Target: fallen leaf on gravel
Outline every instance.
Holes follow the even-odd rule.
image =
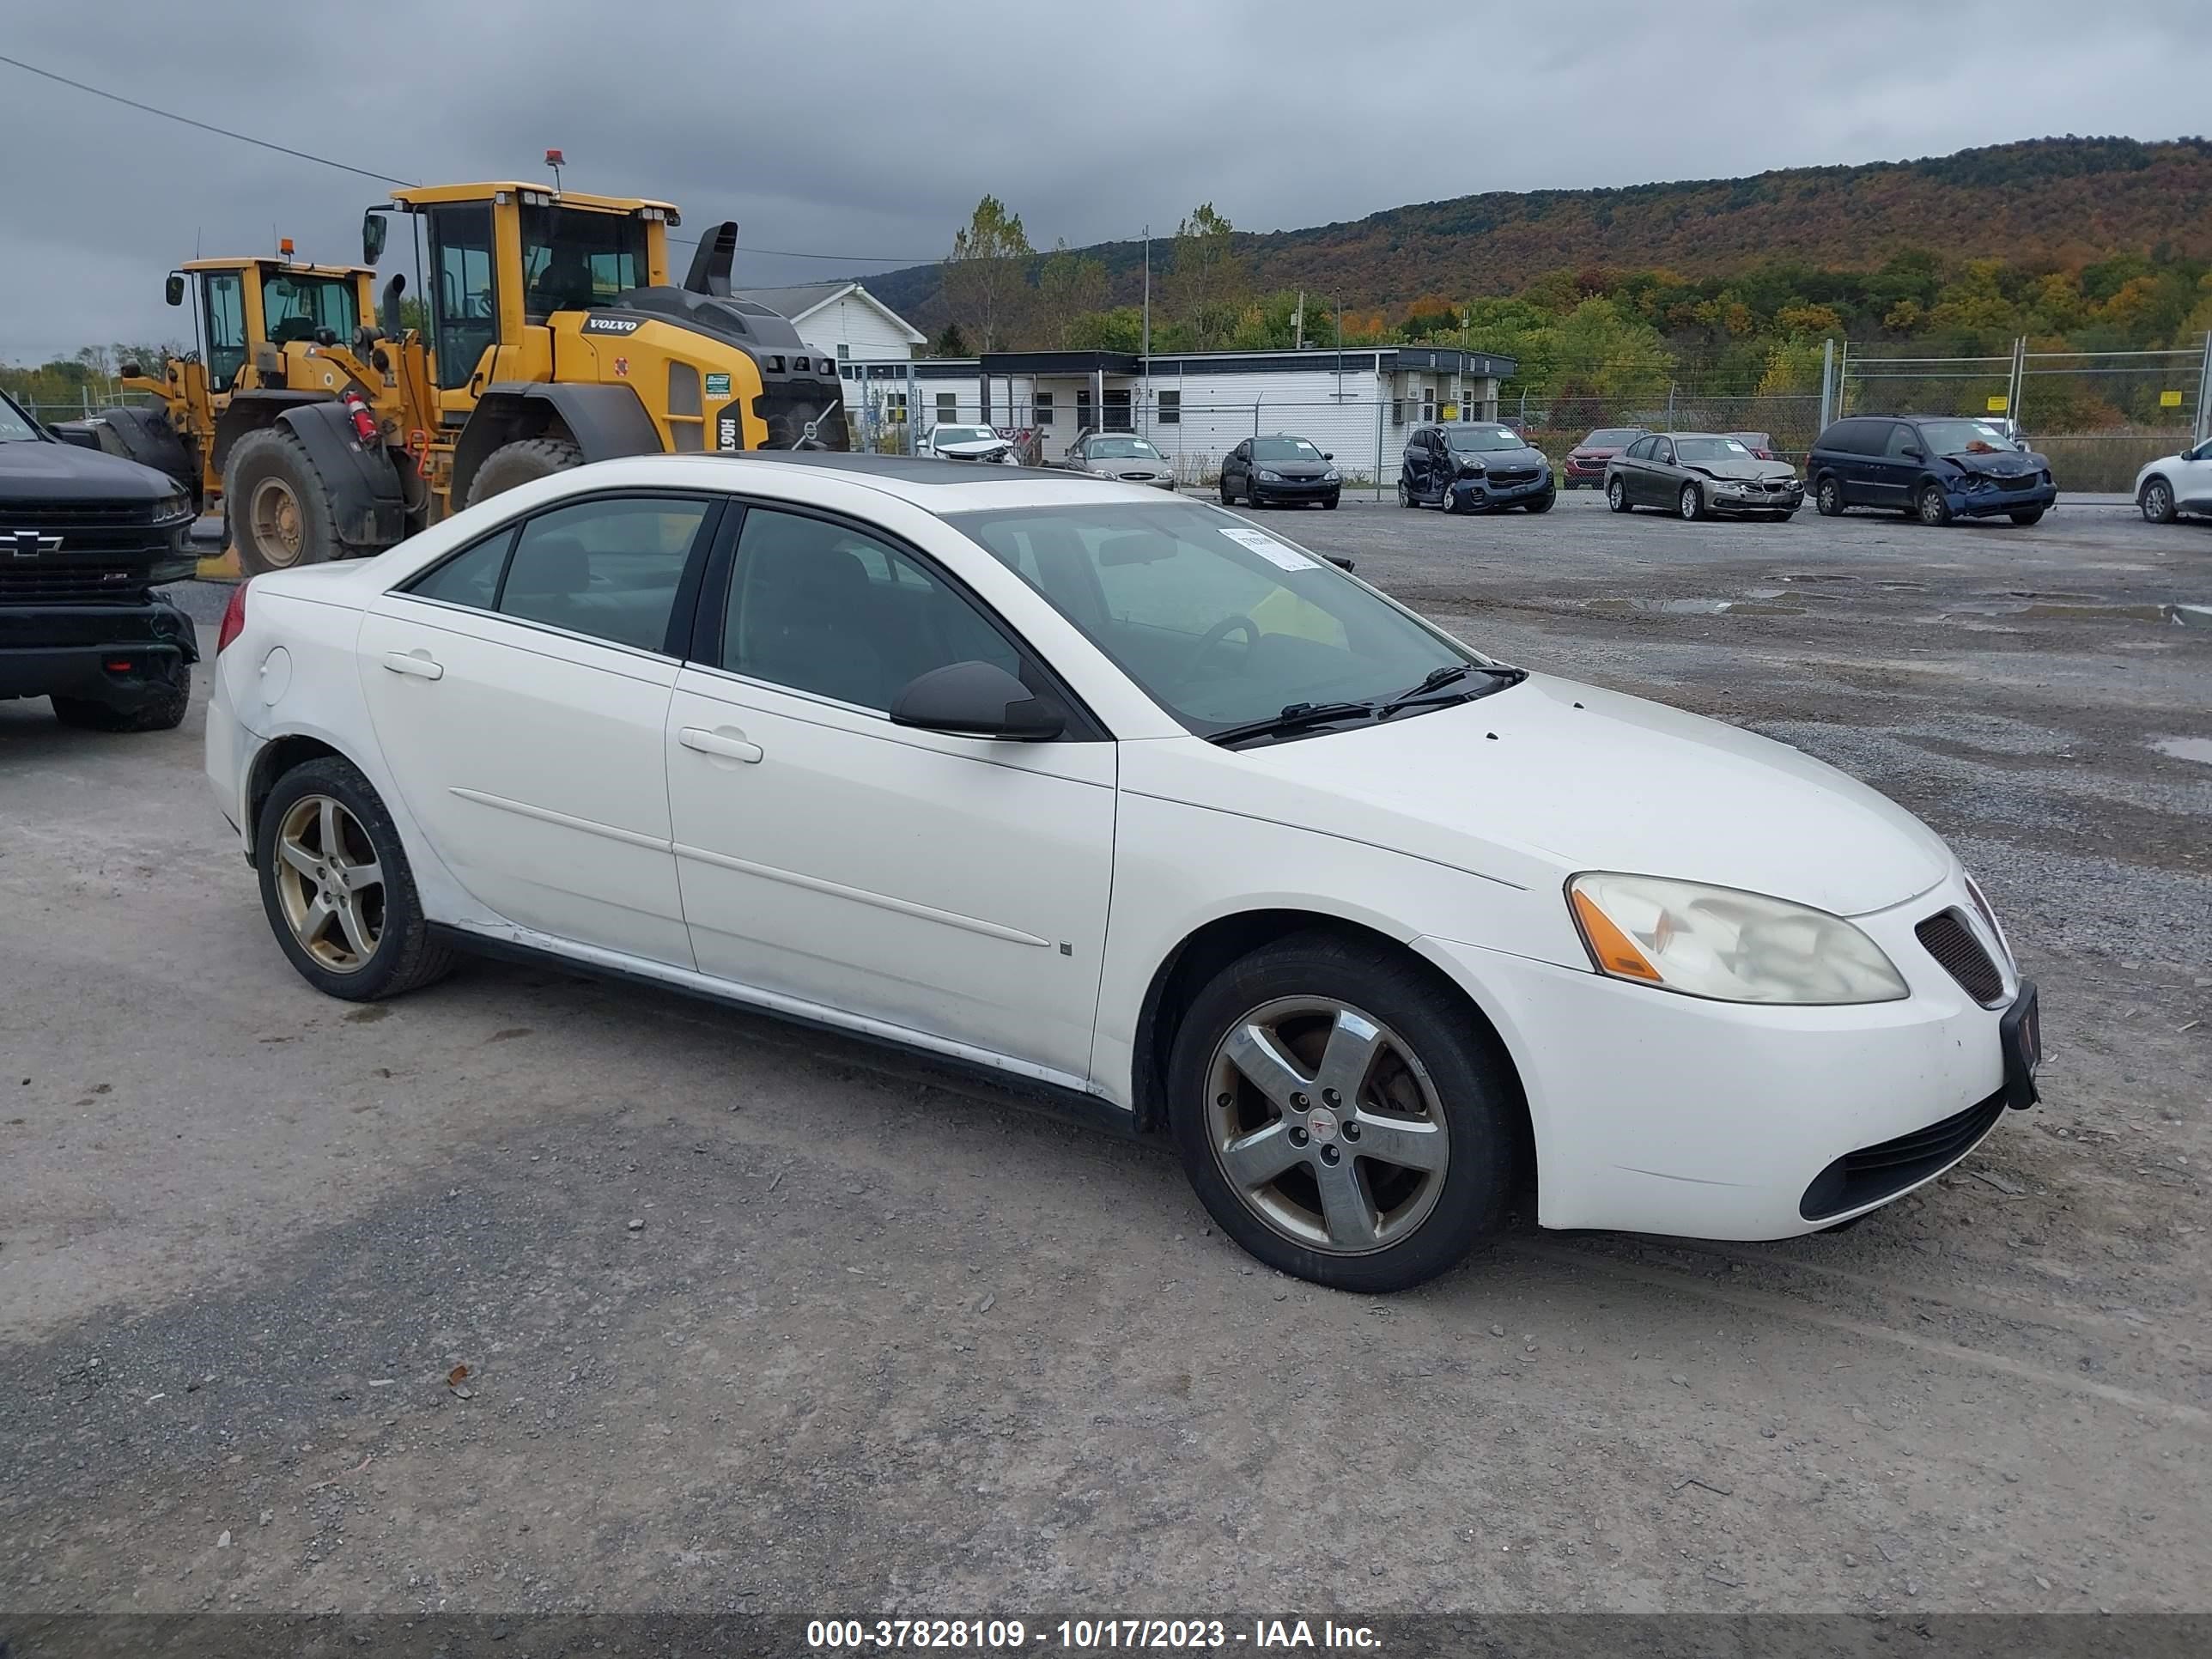
[[[470,1369],[465,1364],[455,1365],[447,1374],[447,1382],[449,1387],[459,1387],[471,1374]]]

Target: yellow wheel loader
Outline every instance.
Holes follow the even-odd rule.
[[[524,481],[592,461],[639,453],[848,447],[837,362],[805,343],[784,317],[730,294],[737,226],[721,223],[702,238],[681,287],[669,283],[666,233],[681,220],[668,203],[564,192],[529,183],[500,182],[400,189],[364,217],[364,265],[382,258],[393,215],[404,216],[426,280],[427,331],[403,324],[404,274],[385,283],[376,319],[252,346],[254,384],[235,386],[212,414],[204,465],[217,476],[229,534],[246,574],[377,552],[450,513]]]

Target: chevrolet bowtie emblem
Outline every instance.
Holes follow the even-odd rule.
[[[33,531],[15,531],[0,530],[0,547],[8,550],[14,558],[30,559],[58,550],[62,544],[62,537]]]

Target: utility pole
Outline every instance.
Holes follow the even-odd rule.
[[[1150,387],[1151,342],[1150,336],[1150,246],[1149,223],[1144,228],[1142,356],[1144,380],[1141,396],[1145,409],[1145,428],[1148,435],[1152,427],[1152,404],[1153,400]],[[1103,430],[1103,410],[1101,420]]]
[[[2195,441],[2201,444],[2212,438],[2212,331],[2207,331],[2192,434]]]
[[[1831,337],[1824,341],[1823,363],[1819,414],[1819,426],[1824,433],[1832,421],[1835,360],[1835,340]]]
[[[1340,296],[1332,296],[1335,314],[1336,388],[1335,394],[1336,401],[1340,404],[1343,397],[1342,377],[1342,322]]]
[[[1304,290],[1300,289],[1294,319],[1295,336],[1294,349],[1302,350],[1304,343],[1303,336]]]

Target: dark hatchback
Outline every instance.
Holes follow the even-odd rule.
[[[1807,460],[1807,475],[1819,513],[1832,517],[1856,506],[1897,510],[1933,526],[1957,518],[2007,517],[2016,525],[2035,524],[2056,501],[2057,492],[2047,457],[2020,448],[1998,423],[1977,418],[1858,416],[1838,420],[1821,434]]]
[[[190,666],[198,657],[194,626],[181,610],[154,592],[156,586],[191,577],[197,565],[185,542],[194,514],[189,498],[173,478],[133,461],[59,441],[0,394],[0,699],[48,696],[58,717],[68,724],[108,732],[170,729],[181,723],[189,701]]]
[[[1255,508],[1271,504],[1302,504],[1316,502],[1327,509],[1337,507],[1341,495],[1341,475],[1333,464],[1333,457],[1304,438],[1284,434],[1249,439],[1237,446],[1224,459],[1218,483],[1221,503],[1230,505],[1240,495]]]
[[[1510,428],[1499,422],[1457,422],[1416,427],[1407,440],[1397,494],[1401,507],[1439,506],[1451,512],[1473,512],[1518,507],[1535,514],[1549,510],[1556,497],[1555,480],[1547,457]]]

